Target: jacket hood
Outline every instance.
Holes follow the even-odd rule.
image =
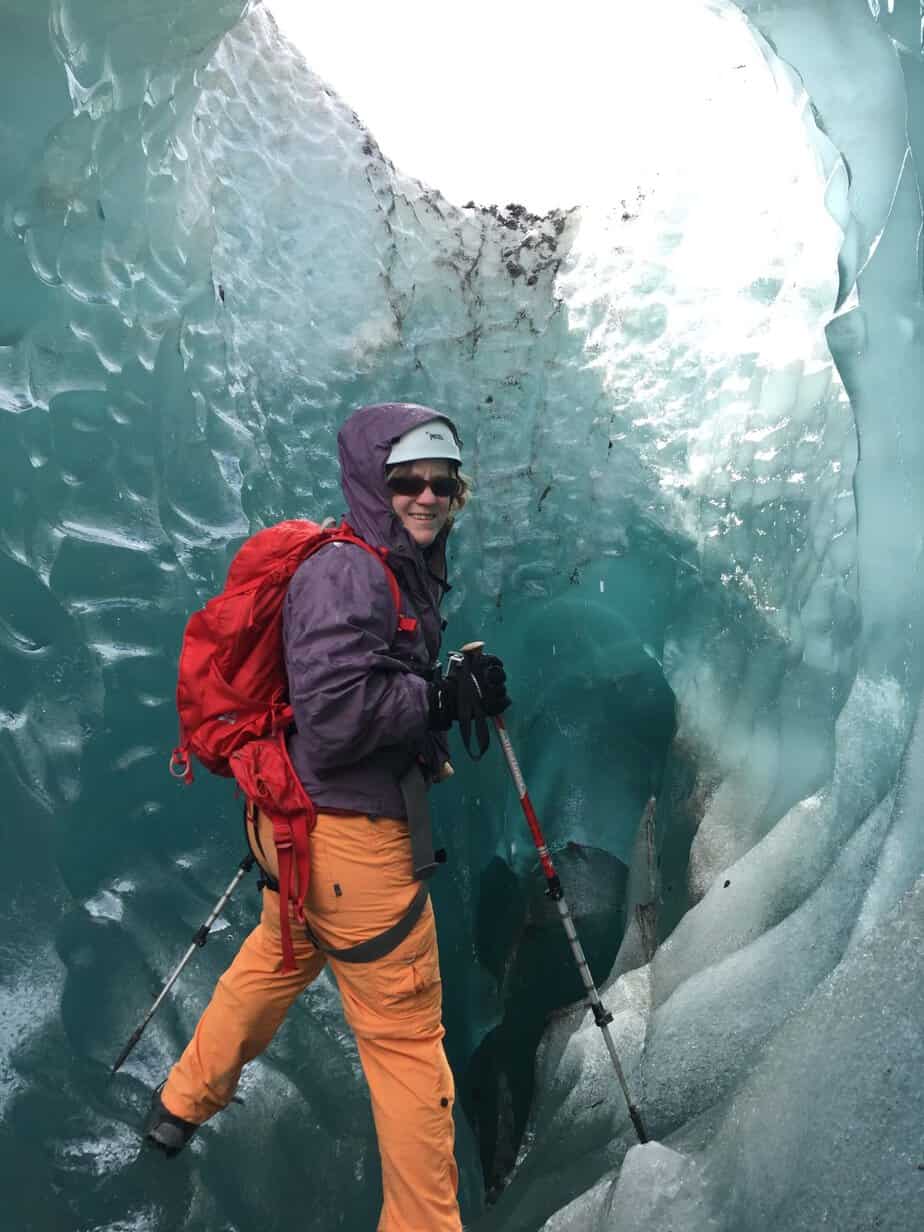
[[[347,518],[351,526],[372,546],[398,550],[405,554],[412,548],[416,555],[417,547],[393,511],[385,474],[386,460],[396,440],[412,428],[437,419],[446,422],[458,440],[456,428],[448,416],[429,407],[410,403],[385,403],[365,406],[352,413],[339,430],[338,441],[342,491],[347,505]]]

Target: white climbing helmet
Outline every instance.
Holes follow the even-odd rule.
[[[396,441],[387,458],[386,465],[390,466],[400,463],[428,459],[446,459],[458,463],[462,462],[458,443],[451,426],[446,420],[434,419],[416,426],[405,433]]]

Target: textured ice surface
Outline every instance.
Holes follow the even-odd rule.
[[[636,1150],[598,1031],[568,996],[565,956],[553,948],[518,807],[497,758],[460,768],[438,804],[452,869],[437,885],[450,1054],[461,1084],[458,1138],[465,1219],[483,1228],[914,1229],[920,1214],[921,816],[922,341],[919,166],[924,138],[919,6],[842,0],[701,6],[703,96],[677,100],[677,137],[650,183],[626,178],[618,199],[538,219],[522,208],[460,209],[392,168],[355,116],[281,39],[263,9],[236,3],[1,0],[0,14],[0,751],[4,789],[0,972],[0,1170],[11,1229],[277,1227],[293,1215],[314,1229],[371,1227],[379,1197],[372,1124],[333,988],[322,980],[242,1084],[241,1097],[173,1166],[139,1154],[135,1132],[149,1098],[255,913],[253,890],[242,891],[115,1083],[105,1071],[229,877],[240,848],[238,807],[222,783],[175,790],[164,773],[173,734],[172,673],[183,617],[221,580],[231,546],[250,530],[282,516],[339,513],[333,436],[351,406],[396,396],[444,405],[459,422],[478,493],[454,545],[450,637],[485,636],[507,659],[518,703],[509,723],[614,1019],[613,1032],[655,1144]],[[652,47],[671,32],[672,3],[651,4]],[[505,1192],[483,1212],[483,1174]]]

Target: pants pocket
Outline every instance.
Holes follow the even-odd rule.
[[[420,922],[405,941],[391,954],[369,965],[371,974],[378,987],[382,1003],[392,1007],[424,1003],[435,997],[437,1003],[441,1001],[441,981],[436,938],[432,917],[432,907],[428,903]],[[421,923],[423,927],[422,935],[414,940]]]

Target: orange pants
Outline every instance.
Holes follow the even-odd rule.
[[[329,960],[340,990],[345,1015],[355,1035],[371,1098],[381,1160],[384,1198],[377,1232],[462,1232],[456,1196],[458,1176],[453,1151],[453,1079],[444,1053],[438,952],[432,905],[428,902],[409,935],[387,956],[366,964]],[[170,1073],[161,1097],[169,1112],[198,1125],[231,1102],[244,1064],[265,1050],[294,1000],[318,976],[328,959],[307,938],[302,928],[292,920],[297,971],[282,973],[278,894],[264,889],[262,918],[221,978],[187,1048]],[[312,872],[305,912],[314,933],[324,945],[343,949],[384,931],[404,913],[416,892],[407,826],[402,820],[321,814],[310,840]],[[260,816],[259,831],[268,869],[276,872],[271,826]]]

